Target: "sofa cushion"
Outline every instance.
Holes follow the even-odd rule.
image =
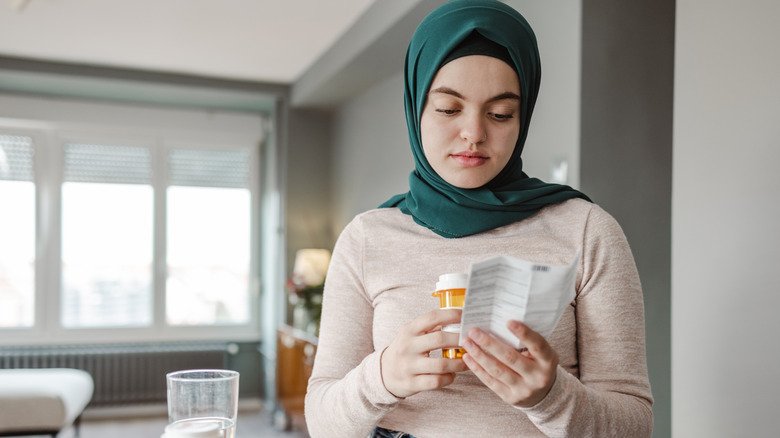
[[[93,380],[87,372],[74,369],[51,368],[53,369],[0,369],[0,432],[34,430],[59,430],[71,424],[81,413],[91,399],[94,388]]]

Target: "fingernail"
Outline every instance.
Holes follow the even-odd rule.
[[[484,334],[481,330],[477,329],[472,329],[469,336],[475,340],[479,340],[483,339],[484,335]]]

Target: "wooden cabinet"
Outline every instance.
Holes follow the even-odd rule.
[[[280,410],[274,414],[274,421],[278,429],[287,430],[291,429],[292,425],[303,421],[304,401],[308,382],[312,369],[317,346],[317,338],[305,332],[283,324],[277,330],[277,349],[276,382],[277,398]]]

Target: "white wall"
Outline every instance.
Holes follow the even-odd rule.
[[[333,174],[334,228],[336,235],[355,214],[375,207],[392,195],[408,190],[408,175],[414,169],[403,112],[403,78],[399,64],[399,73],[346,102],[336,109],[334,119],[332,170]],[[524,152],[524,169],[532,176],[548,180],[554,160],[566,159],[569,164],[569,183],[574,186],[579,185],[580,56],[581,0],[562,0],[554,2],[541,2],[530,0],[513,0],[506,2],[524,14],[536,32],[542,59],[542,86]]]
[[[780,318],[776,312],[780,307],[780,226],[780,174],[777,169],[780,158],[780,59],[777,43],[780,39],[780,3],[775,0],[713,0],[707,1],[677,0],[673,175],[672,316],[672,365],[673,435],[677,437],[776,437],[780,428],[780,380],[778,364],[780,360]]]

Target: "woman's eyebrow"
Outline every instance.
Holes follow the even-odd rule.
[[[520,97],[518,94],[511,92],[504,92],[489,99],[488,98],[488,102],[492,102],[500,100],[509,99],[516,100],[520,101]]]
[[[456,91],[448,87],[440,87],[430,90],[429,94],[430,93],[441,93],[451,95],[458,98],[463,100],[467,100],[463,95]],[[520,96],[518,94],[511,92],[504,92],[491,98],[486,101],[491,102],[507,99],[520,100]]]
[[[431,90],[430,93],[439,93],[448,94],[458,98],[461,99],[465,100],[464,96],[459,93],[456,91],[448,87],[438,87],[438,88]]]

